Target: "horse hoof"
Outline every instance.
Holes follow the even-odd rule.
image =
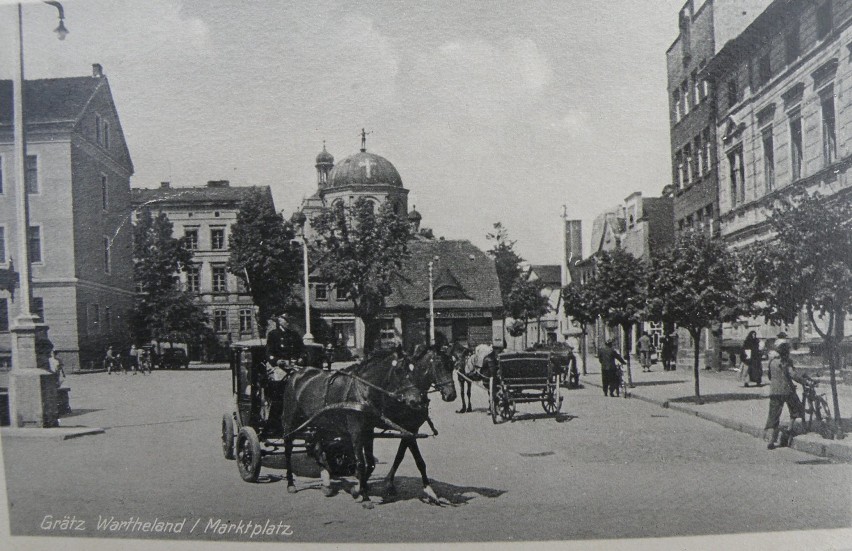
[[[328,486],[323,486],[322,491],[324,496],[327,497],[331,497],[334,493],[332,488]]]
[[[293,494],[297,492],[296,488],[294,484],[290,483],[287,487],[287,492],[291,494]]]
[[[466,411],[467,412],[472,412],[472,409],[469,405]]]
[[[363,502],[362,503],[362,507],[365,509],[371,510],[373,509],[375,505],[373,502],[369,501],[365,501]]]
[[[394,484],[391,483],[387,485],[386,493],[391,496],[396,496],[397,494],[397,490]]]
[[[434,491],[431,486],[424,486],[423,492],[427,500],[431,503],[436,504],[440,503],[438,497]]]
[[[460,410],[456,411],[456,413],[461,414],[466,412],[465,408]]]

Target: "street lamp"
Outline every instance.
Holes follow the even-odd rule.
[[[46,339],[47,326],[38,323],[38,318],[32,312],[32,278],[28,243],[29,239],[29,205],[26,184],[26,137],[24,121],[23,87],[25,82],[24,73],[23,24],[22,5],[18,3],[18,23],[15,35],[17,49],[16,66],[13,73],[14,151],[15,166],[17,243],[20,274],[19,312],[11,328],[12,338],[12,366],[13,374],[10,380],[10,404],[12,425],[33,425],[42,426],[50,422],[44,409],[51,398],[51,392],[42,393],[41,378],[47,374],[36,368],[47,368],[47,359],[42,344]],[[58,9],[60,22],[55,31],[61,41],[69,33],[64,24],[64,10],[58,1],[44,1]],[[18,400],[24,396],[39,397],[38,403],[34,400]]]
[[[306,332],[303,339],[305,344],[311,344],[315,341],[311,332],[310,317],[310,301],[309,278],[308,255],[308,249],[305,230],[307,218],[303,211],[299,210],[292,217],[292,222],[300,227],[300,234],[299,238],[292,240],[301,244],[303,251],[303,269],[305,322]]]
[[[433,261],[430,260],[428,264],[429,280],[429,338],[430,338],[429,342],[430,346],[435,344],[435,324],[434,301],[433,278]],[[434,261],[438,261],[440,257],[435,255]]]

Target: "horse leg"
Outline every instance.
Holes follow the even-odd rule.
[[[320,477],[321,475],[322,490],[325,497],[329,497],[333,495],[333,491],[331,485],[330,469],[326,454],[323,450],[321,443],[318,440],[315,444],[315,456],[321,468]]]
[[[423,486],[423,490],[428,500],[432,503],[438,504],[439,500],[438,497],[432,488],[426,472],[426,465],[415,439],[411,439],[408,445],[420,473]]]
[[[371,432],[369,435],[365,435],[364,448],[365,454],[366,476],[368,481],[375,469],[376,463],[376,459],[373,453],[374,438]]]
[[[459,370],[457,377],[460,387],[460,391],[462,402],[461,409],[456,413],[462,413],[466,412],[466,409],[464,391],[466,382]]]
[[[467,396],[467,407],[466,411],[468,412],[472,412],[471,389],[472,391],[472,382],[468,381],[466,390]]]
[[[396,495],[396,489],[394,483],[395,474],[402,461],[404,458],[405,452],[408,447],[407,441],[410,439],[402,438],[399,444],[398,449],[391,468],[385,479],[387,486],[387,493],[390,495]]]
[[[285,437],[285,464],[287,487],[287,493],[295,493],[296,490],[293,478],[292,467],[292,459],[293,439],[290,437]]]
[[[366,472],[366,465],[364,445],[365,445],[365,436],[362,428],[360,428],[352,433],[352,438],[356,461],[356,471],[358,480],[358,484],[354,492],[354,497],[367,508],[372,508],[372,503],[370,503]]]

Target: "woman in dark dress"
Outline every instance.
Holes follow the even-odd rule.
[[[758,385],[762,384],[762,362],[759,338],[757,336],[756,331],[750,331],[747,336],[743,344],[742,361],[747,364],[748,381],[744,383],[744,387],[749,387],[749,381]]]

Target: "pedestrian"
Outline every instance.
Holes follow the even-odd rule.
[[[129,364],[134,376],[137,372],[139,367],[139,350],[134,343],[132,345],[129,352]]]
[[[660,342],[661,346],[661,358],[663,363],[664,371],[668,371],[672,369],[672,360],[673,338],[671,335],[667,334],[662,337]]]
[[[644,372],[650,372],[651,361],[652,343],[649,334],[645,330],[638,340],[637,345],[639,355],[640,363],[642,366]]]
[[[112,345],[110,345],[107,350],[105,356],[104,364],[106,368],[108,374],[111,374],[112,370],[118,367]]]
[[[52,349],[50,353],[48,360],[49,367],[49,371],[56,376],[57,383],[57,387],[61,386],[66,377],[62,364],[55,349]]]
[[[785,403],[790,411],[791,420],[786,443],[789,443],[789,438],[792,434],[796,417],[800,418],[804,427],[804,411],[795,388],[794,381],[802,384],[811,378],[806,375],[799,375],[796,371],[790,356],[790,345],[786,340],[786,334],[781,333],[776,344],[778,356],[769,361],[770,385],[770,400],[768,417],[764,430],[773,430],[767,447],[770,451],[779,445],[778,438],[780,431],[780,419]],[[785,441],[779,443],[785,446]]]
[[[599,351],[598,356],[601,367],[602,383],[604,395],[614,397],[617,392],[620,396],[620,384],[616,362],[623,366],[626,362],[622,357],[613,347],[613,339],[607,339],[604,345]]]
[[[749,387],[749,381],[758,385],[762,384],[762,363],[760,341],[755,330],[751,330],[748,334],[743,343],[741,358],[743,364],[740,371],[740,380],[744,382],[744,387]]]
[[[568,384],[570,388],[579,388],[579,372],[577,366],[577,359],[572,345],[566,345],[567,353],[566,363],[567,361],[566,371],[568,379]]]

